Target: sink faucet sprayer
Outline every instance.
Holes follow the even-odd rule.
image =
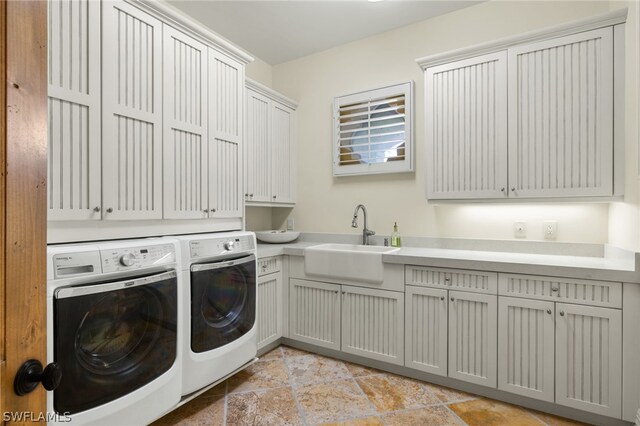
[[[367,228],[367,212],[366,207],[362,204],[358,204],[355,209],[352,222],[352,227],[357,229],[358,225],[357,221],[358,217],[358,213],[359,209],[362,209],[364,219],[363,238],[363,245],[369,245],[369,236],[375,235],[375,232]]]

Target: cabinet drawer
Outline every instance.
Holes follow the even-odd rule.
[[[499,295],[528,298],[543,300],[558,301],[595,306],[622,308],[622,284],[618,282],[612,282],[543,276],[512,274],[501,274],[499,276]]]
[[[258,271],[258,276],[261,276],[281,271],[282,266],[282,259],[279,255],[274,257],[270,257],[262,259],[258,259],[257,264]]]
[[[410,285],[443,288],[481,293],[497,294],[497,273],[480,271],[426,267],[410,265],[405,265],[405,284]]]

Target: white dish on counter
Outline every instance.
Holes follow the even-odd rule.
[[[270,243],[285,243],[293,241],[298,238],[300,233],[295,231],[275,230],[268,230],[264,231],[256,231],[255,233],[257,239],[263,242]]]

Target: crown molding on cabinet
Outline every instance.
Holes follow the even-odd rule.
[[[179,30],[188,34],[199,41],[223,53],[244,64],[255,61],[253,57],[247,53],[185,14],[167,3],[163,0],[124,0]]]
[[[245,78],[245,83],[247,87],[261,94],[277,101],[294,110],[298,108],[298,103],[291,99],[256,81],[249,78]]]
[[[618,24],[626,22],[628,9],[624,8],[603,14],[584,19],[532,31],[496,40],[454,50],[419,58],[415,60],[420,67],[424,69],[446,63],[465,59],[506,49],[515,45],[529,43],[595,29]]]

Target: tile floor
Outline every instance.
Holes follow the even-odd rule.
[[[382,425],[462,425],[573,426],[580,423],[427,383],[414,380],[358,365],[313,354],[285,346],[281,346],[264,355],[258,362],[154,423],[153,426],[178,425],[341,425],[349,426]]]

